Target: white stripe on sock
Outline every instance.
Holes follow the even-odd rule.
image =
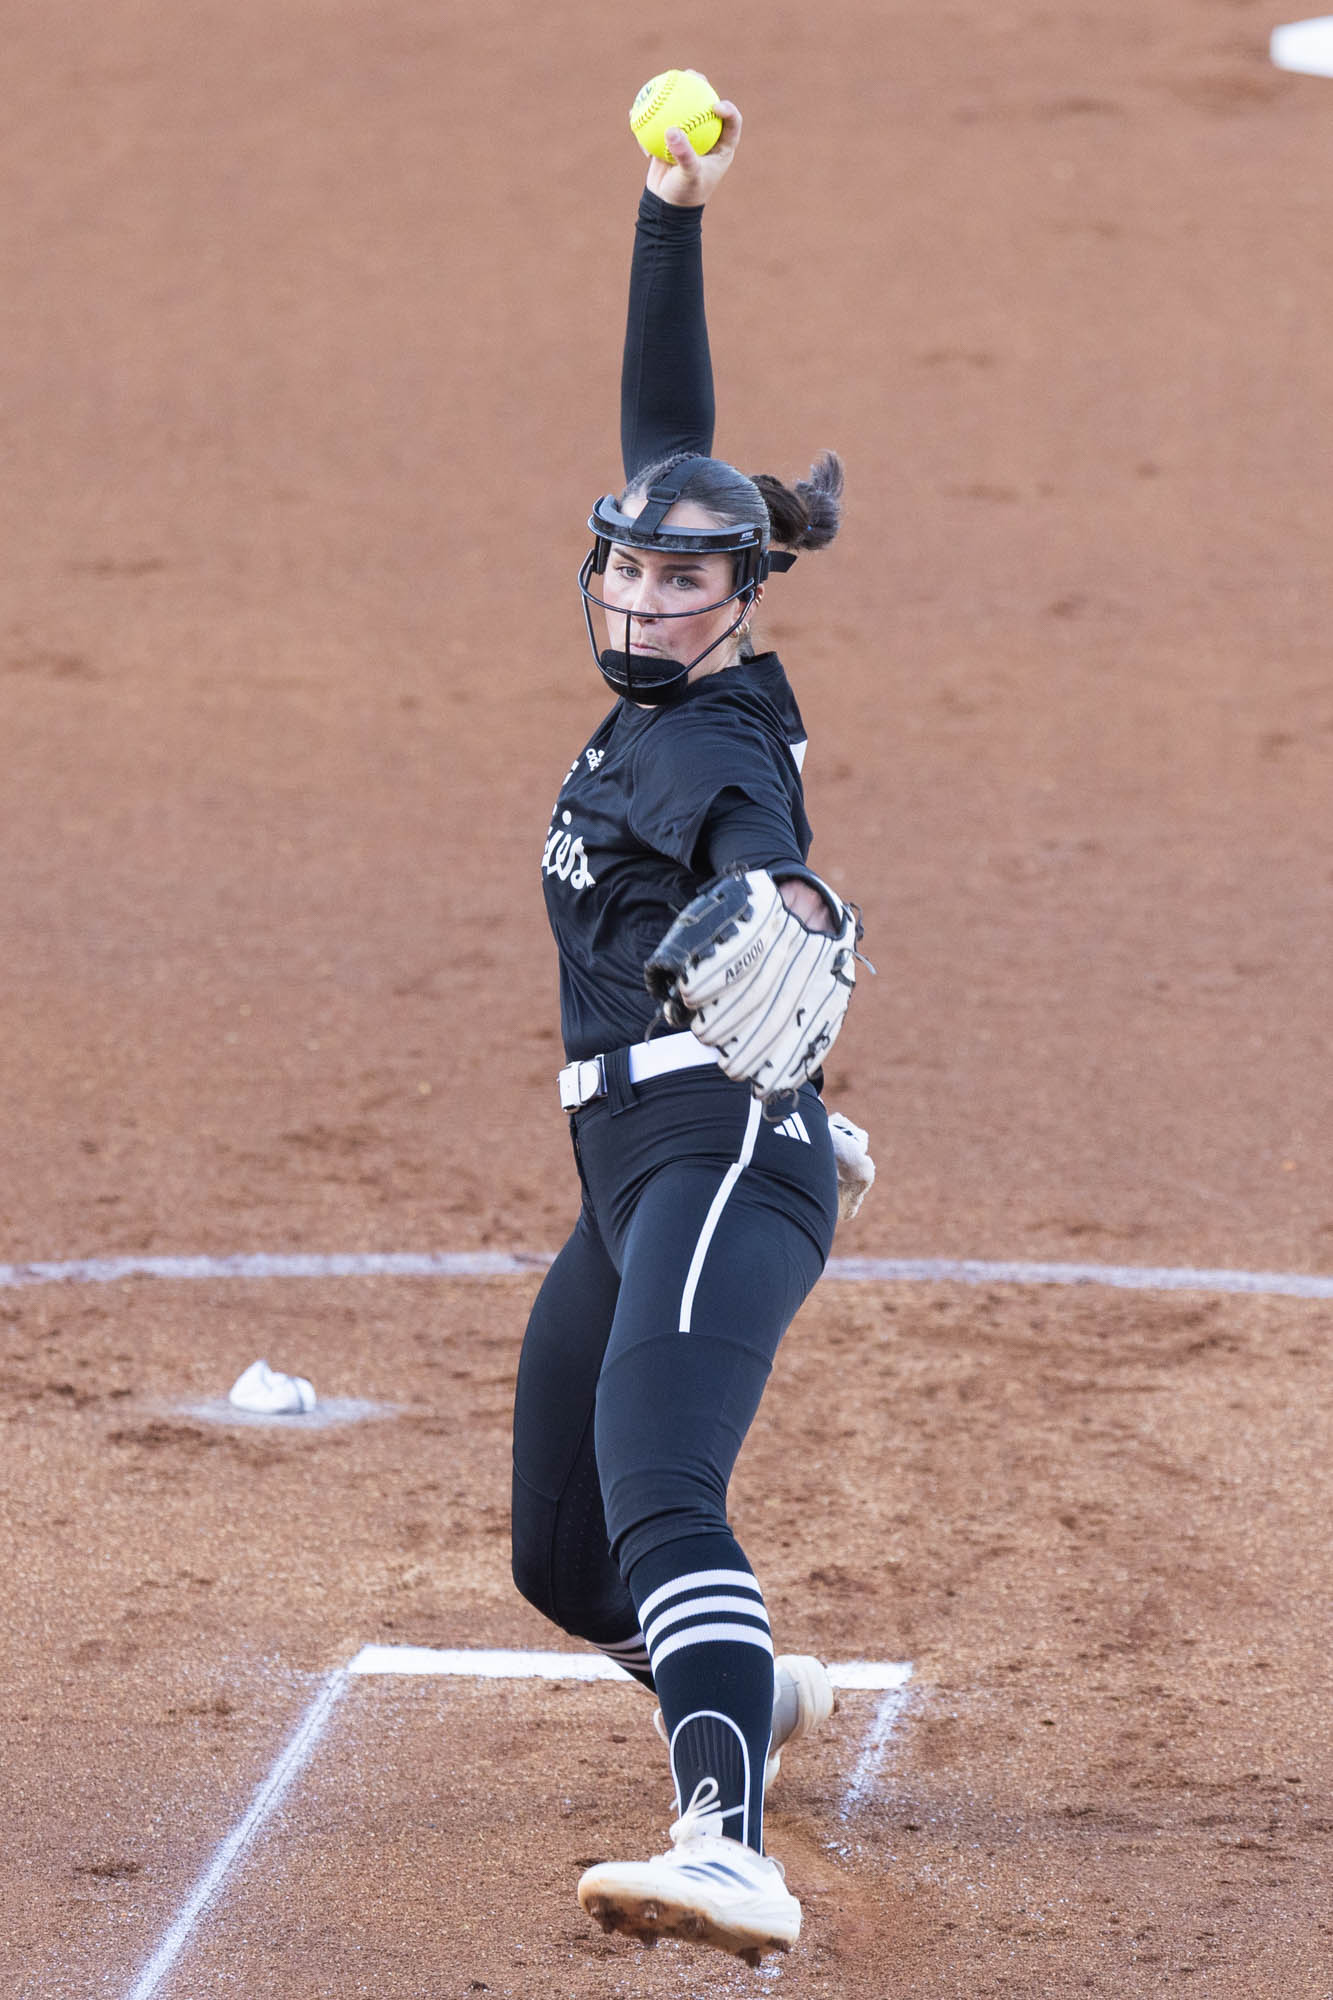
[[[681,1300],[678,1331],[690,1333],[694,1299],[708,1248],[728,1199],[740,1175],[752,1160],[762,1110],[761,1099],[751,1097],[746,1129],[739,1157],[727,1170],[712,1203],[694,1250]]]
[[[646,1642],[651,1653],[659,1637],[668,1627],[678,1624],[682,1619],[706,1612],[728,1612],[751,1615],[768,1627],[769,1622],[764,1603],[729,1595],[709,1595],[672,1606],[650,1621],[646,1635]]]
[[[621,1642],[608,1643],[604,1642],[599,1644],[597,1649],[613,1657],[620,1657],[624,1655],[636,1656],[644,1651],[646,1643],[645,1636],[641,1630],[631,1638]]]
[[[660,1604],[684,1592],[724,1586],[731,1589],[751,1590],[756,1596],[762,1596],[757,1579],[750,1572],[717,1569],[683,1575],[659,1587],[648,1596],[639,1608],[641,1625]]]
[[[622,1652],[611,1654],[604,1648],[597,1648],[617,1665],[629,1670],[651,1671],[651,1660],[646,1648],[634,1654]]]
[[[654,1674],[665,1661],[678,1651],[697,1645],[724,1643],[742,1643],[756,1645],[773,1657],[773,1643],[769,1632],[748,1626],[718,1623],[699,1627],[691,1627],[666,1640],[659,1646],[653,1649],[652,1662]]]

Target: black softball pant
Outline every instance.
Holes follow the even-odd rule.
[[[732,1468],[756,1411],[781,1337],[824,1266],[836,1222],[836,1173],[823,1105],[813,1087],[802,1088],[792,1117],[770,1124],[747,1088],[710,1069],[695,1069],[628,1086],[583,1108],[571,1121],[584,1201],[576,1227],[545,1279],[532,1309],[519,1363],[514,1419],[513,1562],[515,1581],[524,1596],[567,1633],[623,1653],[639,1622],[626,1578],[642,1558],[671,1544],[726,1531],[726,1494]]]

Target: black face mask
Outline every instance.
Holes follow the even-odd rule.
[[[762,531],[753,522],[708,529],[664,528],[663,517],[680,498],[700,460],[692,457],[674,466],[648,490],[642,510],[635,516],[626,515],[609,494],[598,501],[588,523],[596,539],[581,567],[578,578],[589,642],[600,672],[614,693],[647,706],[667,705],[681,698],[693,669],[740,629],[753,606],[759,586],[771,570],[786,570],[796,561],[793,554],[769,554]],[[630,645],[632,613],[622,611],[593,593],[591,579],[604,575],[613,545],[683,554],[728,554],[734,562],[734,586],[731,592],[711,605],[686,612],[654,614],[654,622],[707,615],[735,602],[738,608],[733,622],[701,653],[689,661],[633,652]],[[624,616],[624,648],[599,648],[593,627],[592,607],[608,614],[608,629],[614,633],[612,620]]]
[[[662,655],[632,652],[631,624],[635,614],[613,606],[594,594],[590,586],[594,553],[590,552],[580,570],[579,579],[590,643],[600,672],[614,693],[646,706],[664,706],[681,699],[693,669],[740,630],[753,605],[757,585],[748,582],[710,605],[678,613],[654,613],[654,624],[674,618],[697,618],[737,603],[736,617],[712,643],[688,662]],[[615,632],[614,620],[624,619],[624,647],[598,649],[592,623],[592,606],[608,614],[608,629]]]

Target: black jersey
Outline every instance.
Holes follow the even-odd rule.
[[[811,841],[800,780],[806,733],[784,669],[774,653],[745,659],[689,685],[674,705],[649,708],[620,700],[570,767],[556,801],[543,854],[544,894],[559,954],[562,1031],[568,1061],[641,1041],[655,1011],[642,970],[676,915],[705,882],[728,866],[765,867],[806,860]],[[700,209],[674,208],[645,189],[637,213],[621,383],[621,435],[625,477],[670,451],[711,454],[715,409],[703,287]]]
[[[805,731],[781,662],[770,652],[694,682],[675,706],[646,708],[621,700],[602,722],[567,774],[554,807],[542,862],[546,908],[559,953],[562,1032],[568,1061],[642,1040],[655,1010],[644,984],[644,965],[676,914],[707,880],[729,866],[770,867],[805,862],[811,843],[800,774]]]

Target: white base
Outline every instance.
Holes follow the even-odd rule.
[[[1289,71],[1333,78],[1333,16],[1324,16],[1278,26],[1272,32],[1270,43],[1271,60],[1275,66]]]
[[[316,1402],[315,1392],[309,1380],[273,1370],[265,1359],[260,1358],[250,1365],[232,1386],[227,1401],[238,1410],[265,1416],[307,1413],[314,1409]]]

